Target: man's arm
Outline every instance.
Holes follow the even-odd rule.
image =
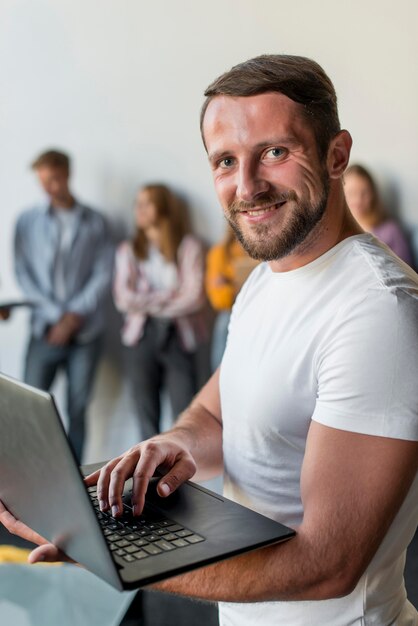
[[[312,421],[308,436],[301,478],[301,494],[305,516],[296,537],[288,542],[248,553],[157,584],[155,589],[215,601],[249,602],[279,600],[320,600],[346,595],[353,590],[382,541],[412,484],[418,468],[418,442],[353,433],[328,427]],[[126,478],[134,475],[134,499],[140,512],[149,479],[157,468],[168,471],[159,484],[160,495],[168,495],[162,486],[167,482],[171,491],[182,482],[193,475],[196,466],[209,471],[221,462],[221,427],[216,406],[218,401],[216,373],[197,397],[190,410],[185,412],[173,430],[136,446],[89,478],[88,484],[94,484],[99,479],[100,498],[112,506],[120,506],[120,495]],[[38,548],[31,554],[31,561],[57,559],[57,549],[49,544]]]
[[[285,600],[320,600],[346,595],[353,590],[379,546],[402,503],[417,472],[418,460],[418,442],[392,439],[359,434],[335,429],[312,422],[308,437],[301,481],[301,491],[304,509],[304,518],[296,537],[289,542],[249,553],[157,584],[156,589],[209,600],[245,602]]]
[[[62,307],[49,296],[42,292],[33,274],[32,263],[28,257],[28,243],[27,232],[32,223],[26,224],[26,215],[22,215],[18,221],[16,226],[14,242],[14,255],[15,273],[17,281],[27,299],[31,301],[36,306],[42,309],[42,314],[44,318],[48,323],[52,324],[56,323],[63,313]]]

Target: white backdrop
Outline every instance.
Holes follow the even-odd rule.
[[[28,165],[37,153],[52,146],[68,150],[74,159],[73,187],[79,198],[104,211],[114,221],[130,224],[133,196],[139,184],[159,180],[173,186],[190,201],[196,231],[211,242],[224,230],[199,134],[198,119],[203,90],[211,80],[237,62],[262,53],[277,52],[307,55],[321,63],[336,85],[342,123],[354,137],[353,158],[372,167],[395,211],[412,231],[418,227],[417,145],[418,57],[418,3],[414,0],[353,0],[349,2],[298,0],[292,3],[284,0],[213,0],[209,3],[196,0],[53,0],[0,0],[0,182],[2,226],[0,230],[0,294],[13,292],[12,246],[14,223],[19,212],[41,196]],[[93,460],[116,453],[133,442],[138,434],[122,389],[117,346],[114,338],[101,367],[90,417],[91,439],[86,459]],[[18,311],[9,322],[0,324],[0,369],[20,378],[27,330],[26,313]]]

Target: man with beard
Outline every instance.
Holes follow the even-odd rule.
[[[221,365],[171,431],[135,446],[90,477],[87,484],[98,483],[98,495],[103,511],[110,507],[117,518],[121,510],[121,491],[126,478],[133,476],[133,501],[136,515],[141,512],[149,479],[157,469],[166,473],[159,481],[158,492],[165,497],[189,477],[202,478],[223,470],[226,496],[297,529],[295,540],[259,550],[159,583],[158,589],[219,602],[222,626],[285,625],[344,626],[366,624],[418,624],[418,613],[406,599],[403,577],[405,550],[415,531],[418,517],[418,387],[415,380],[418,363],[418,277],[354,221],[343,198],[342,178],[349,159],[352,137],[340,127],[333,85],[320,67],[310,59],[272,54],[247,61],[218,78],[207,90],[201,118],[202,133],[218,196],[227,218],[249,254],[263,261],[247,280],[234,305],[225,355]],[[60,556],[52,545],[37,547],[30,560],[52,560]],[[11,528],[15,522],[5,511],[2,517]]]

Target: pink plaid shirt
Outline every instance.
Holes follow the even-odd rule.
[[[192,352],[207,336],[207,327],[204,312],[205,300],[204,283],[204,254],[202,244],[193,235],[186,235],[181,243],[178,252],[178,284],[176,290],[153,290],[143,270],[143,263],[134,254],[131,242],[125,241],[118,248],[116,253],[113,291],[114,301],[117,309],[124,314],[124,325],[122,331],[122,343],[130,347],[141,339],[147,317],[151,316],[173,320],[177,328],[181,342],[185,350]]]

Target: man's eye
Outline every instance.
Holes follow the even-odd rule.
[[[233,164],[234,162],[232,158],[228,157],[226,157],[219,162],[219,167],[225,169],[230,168]]]
[[[269,158],[273,158],[276,159],[284,155],[285,154],[285,150],[282,148],[275,147],[270,149],[266,152],[266,156]]]

